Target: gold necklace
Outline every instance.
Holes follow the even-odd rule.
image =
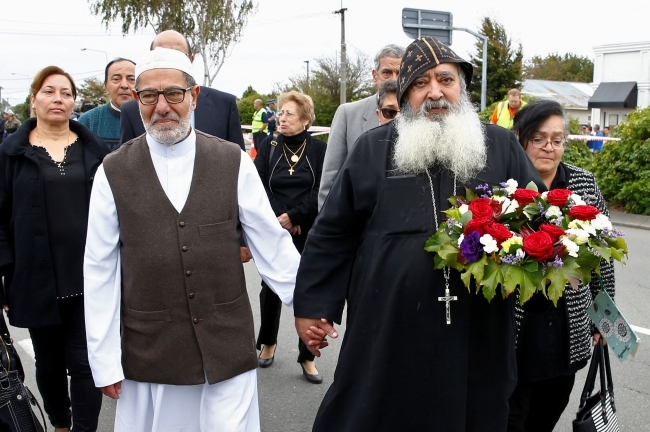
[[[296,155],[301,151],[302,148],[306,146],[306,139],[305,139],[301,146],[294,152],[286,145],[286,142],[284,145],[288,151],[292,153],[291,161],[295,163],[297,163],[302,155],[302,154],[299,156]]]
[[[294,167],[297,165],[301,158],[304,153],[306,141],[306,139],[302,146],[301,144],[302,151],[299,157],[295,154],[294,153],[290,161],[290,160],[285,150],[289,148],[284,143],[283,148],[283,153],[286,160],[290,167],[288,170],[291,176],[295,172]],[[288,150],[292,153],[293,153],[290,149]],[[294,161],[293,165],[290,163]]]
[[[69,130],[66,144],[64,147],[64,153],[63,158],[61,162],[57,162],[51,155],[45,146],[43,145],[37,132],[35,130],[35,134],[41,148],[43,148],[53,162],[59,169],[61,175],[66,175],[63,167],[65,163],[70,140],[70,130]]]

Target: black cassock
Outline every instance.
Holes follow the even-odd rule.
[[[436,230],[428,176],[398,176],[392,168],[391,157],[396,132],[392,123],[374,129],[361,136],[346,160],[308,237],[299,268],[294,298],[294,310],[297,317],[326,318],[340,324],[346,300],[348,305],[347,326],[333,382],[320,407],[313,430],[337,432],[382,431],[498,432],[506,430],[509,398],[516,384],[514,300],[495,297],[490,304],[481,294],[469,294],[455,269],[451,271],[450,292],[459,299],[451,303],[451,325],[446,324],[444,303],[437,298],[445,295],[443,273],[433,269],[433,256],[423,250],[425,242]],[[467,187],[487,183],[494,186],[513,177],[523,187],[532,180],[545,189],[529,159],[511,132],[495,125],[487,125],[488,165]],[[444,220],[440,209],[450,207],[448,198],[453,195],[453,176],[432,168],[433,181],[439,221]],[[457,194],[464,193],[464,185],[458,184]]]

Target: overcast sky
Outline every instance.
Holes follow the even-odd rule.
[[[650,40],[650,4],[647,0],[593,1],[553,0],[488,2],[484,0],[462,0],[454,2],[435,2],[420,0],[393,2],[378,0],[344,0],[348,54],[360,51],[372,56],[385,44],[394,43],[406,46],[411,42],[401,28],[401,12],[403,7],[441,10],[453,13],[453,26],[477,30],[483,16],[489,15],[503,24],[514,41],[522,43],[525,58],[557,52],[561,54],[569,52],[593,58],[593,47],[605,44]],[[28,94],[28,80],[40,69],[51,64],[59,66],[72,74],[78,85],[89,76],[102,77],[106,60],[119,56],[136,60],[148,49],[154,34],[151,28],[122,36],[120,22],[110,24],[108,30],[90,11],[91,0],[14,0],[8,8],[9,0],[2,0],[3,5],[0,17],[0,84],[3,98],[8,98],[12,105],[22,102]],[[251,84],[260,93],[270,93],[274,83],[287,82],[287,77],[305,72],[305,61],[327,56],[340,52],[340,16],[331,13],[341,7],[341,0],[259,0],[257,12],[249,21],[241,42],[235,46],[212,86],[238,96]],[[454,32],[452,49],[467,59],[474,50],[475,37],[463,32]],[[202,63],[195,60],[197,78],[202,76]]]

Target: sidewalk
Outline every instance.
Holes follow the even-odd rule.
[[[650,216],[641,215],[625,213],[620,211],[616,211],[610,210],[610,218],[614,226],[619,227],[628,227],[633,228],[650,230]]]

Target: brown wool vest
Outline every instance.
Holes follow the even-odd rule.
[[[196,131],[196,153],[192,182],[185,206],[180,215],[168,199],[157,177],[145,136],[130,141],[104,159],[104,169],[114,196],[120,225],[120,242],[122,282],[121,320],[122,362],[125,378],[135,381],[179,385],[194,385],[204,383],[206,374],[210,384],[228,379],[257,367],[252,311],[247,294],[238,241],[240,230],[238,211],[237,189],[241,152],[237,145]]]

